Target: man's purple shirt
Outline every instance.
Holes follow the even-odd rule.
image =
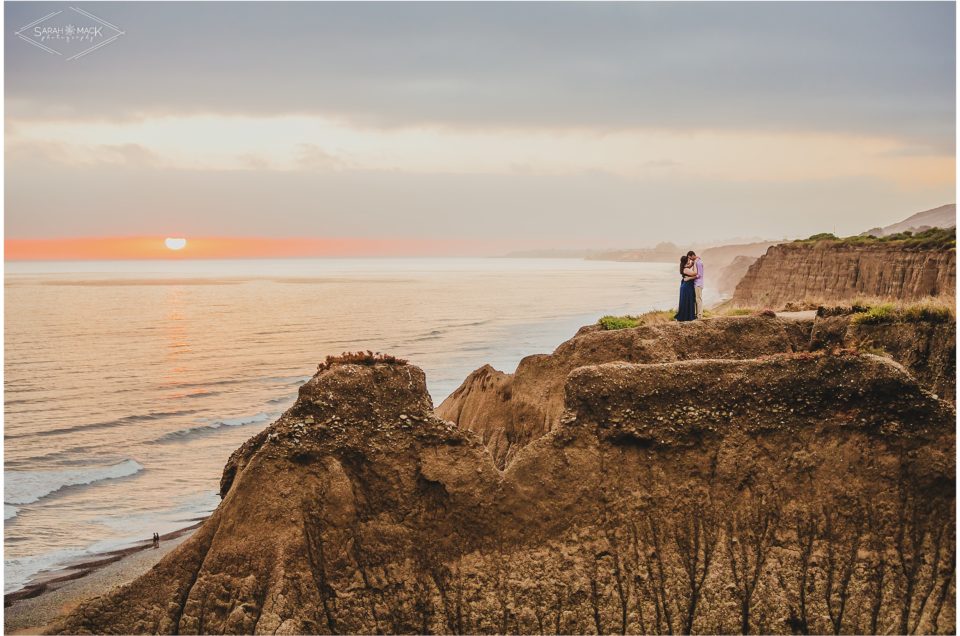
[[[695,287],[702,288],[704,285],[704,267],[702,259],[697,258],[696,264],[697,275],[695,281]]]

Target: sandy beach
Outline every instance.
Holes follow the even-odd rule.
[[[5,607],[4,618],[4,634],[40,634],[60,616],[83,601],[106,593],[115,588],[131,582],[151,568],[167,554],[178,546],[192,534],[196,527],[192,527],[172,534],[176,536],[162,537],[159,548],[135,546],[100,559],[93,559],[73,569],[54,575],[40,586],[31,585],[25,590],[40,590],[36,595],[28,598],[16,598],[17,593],[9,595],[4,603],[12,601],[10,606]],[[70,580],[63,580],[70,577],[77,577]]]

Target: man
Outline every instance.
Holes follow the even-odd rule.
[[[687,255],[690,258],[694,259],[697,273],[694,284],[696,304],[696,317],[698,320],[703,318],[702,294],[704,283],[704,265],[702,259],[696,255],[694,251],[690,250]]]

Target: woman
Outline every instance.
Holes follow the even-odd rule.
[[[694,281],[697,274],[694,260],[685,255],[680,258],[680,271],[682,279],[680,290],[680,296],[679,300],[678,311],[675,317],[676,321],[691,321],[696,319],[696,299],[694,285]]]

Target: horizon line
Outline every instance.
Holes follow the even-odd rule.
[[[647,247],[629,247],[609,245],[573,246],[570,239],[476,239],[454,238],[299,237],[206,236],[187,237],[183,249],[170,249],[165,243],[168,238],[180,238],[184,235],[133,235],[44,238],[5,238],[3,262],[133,261],[186,261],[278,259],[390,258],[459,257],[505,258],[514,252],[555,251],[610,251],[636,249],[653,249],[654,245]],[[728,241],[696,241],[697,247],[732,244]],[[668,239],[660,239],[655,245],[674,242]]]
[[[504,249],[501,241],[486,241],[463,239],[446,239],[330,237],[320,238],[284,237],[212,236],[187,237],[182,249],[172,249],[165,244],[168,238],[179,238],[184,235],[128,235],[51,238],[9,238],[4,240],[4,262],[41,261],[88,261],[155,260],[160,261],[301,258],[464,256],[492,256]]]

